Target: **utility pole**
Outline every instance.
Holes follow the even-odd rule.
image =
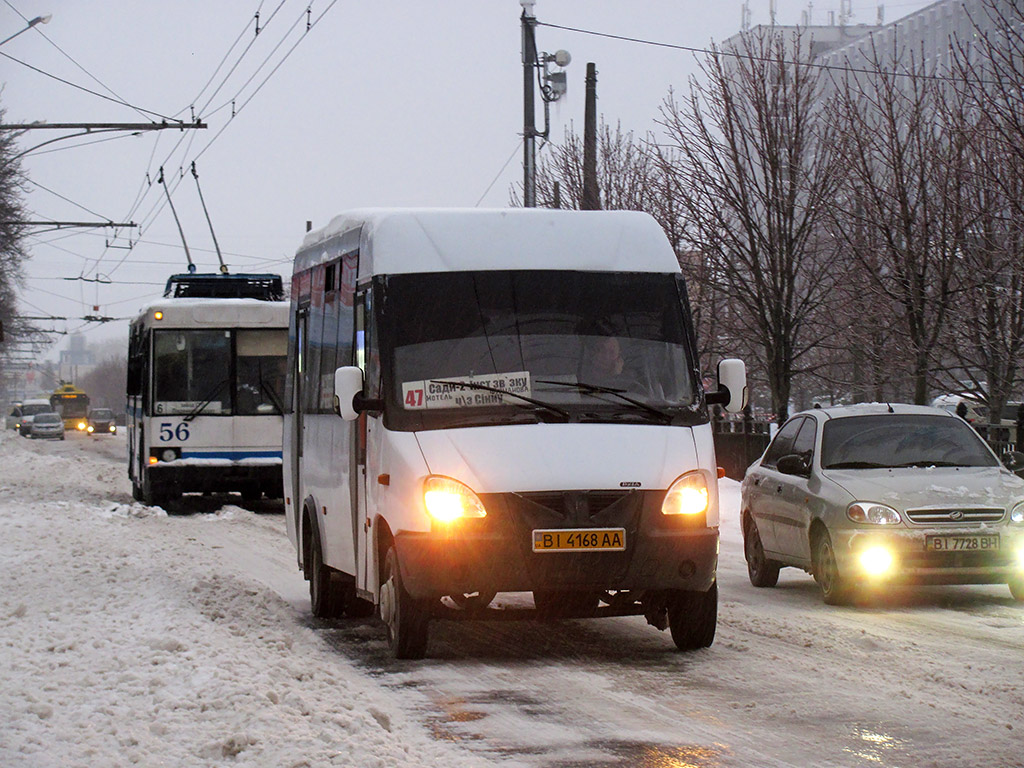
[[[600,210],[601,206],[597,175],[597,143],[596,92],[597,76],[595,62],[587,63],[587,71],[585,85],[585,109],[583,159],[583,185],[581,205],[581,210]]]
[[[523,159],[524,178],[523,197],[524,207],[531,208],[536,206],[536,136],[533,80],[537,66],[537,55],[535,35],[536,19],[533,13],[534,0],[520,0],[523,11],[521,17],[524,100]]]

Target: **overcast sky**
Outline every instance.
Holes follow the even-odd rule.
[[[30,184],[26,200],[31,219],[136,222],[142,230],[67,230],[33,234],[23,314],[126,318],[102,326],[69,320],[40,326],[83,331],[91,344],[126,336],[128,319],[161,294],[166,277],[187,267],[181,240],[157,178],[162,164],[198,271],[216,271],[216,255],[189,166],[194,160],[218,241],[231,271],[276,271],[287,277],[308,219],[318,228],[343,209],[367,206],[507,206],[511,185],[521,180],[522,85],[519,0],[313,0],[307,33],[307,0],[177,0],[170,2],[41,0],[0,0],[0,40],[24,28],[24,19],[52,13],[52,19],[3,44],[2,53],[43,72],[0,57],[4,122],[148,122],[161,117],[200,118],[210,126],[206,130],[103,134],[31,149],[61,133],[31,130],[19,139]],[[540,51],[569,50],[568,95],[552,109],[552,139],[560,140],[571,120],[582,127],[585,63],[598,64],[598,109],[604,120],[641,134],[655,128],[660,105],[671,87],[682,90],[695,69],[694,54],[541,26],[537,36]],[[739,31],[742,0],[537,0],[535,13],[540,22],[700,48]],[[807,0],[776,0],[776,23],[800,24]],[[878,5],[870,0],[853,0],[853,23],[875,23]],[[901,0],[884,4],[888,23],[930,3]],[[814,0],[811,23],[825,24],[840,0]],[[749,0],[753,24],[769,22],[769,0]],[[55,76],[107,97],[90,94],[50,77]]]

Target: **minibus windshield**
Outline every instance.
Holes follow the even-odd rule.
[[[681,283],[674,274],[553,271],[490,271],[391,275],[384,280],[384,307],[378,306],[389,427],[409,430],[534,421],[594,421],[652,423],[693,423],[699,410],[689,324]]]

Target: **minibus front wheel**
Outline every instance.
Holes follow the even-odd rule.
[[[411,597],[402,583],[397,553],[393,545],[388,550],[385,558],[384,571],[379,592],[379,601],[380,615],[386,627],[388,643],[392,653],[397,659],[422,659],[426,653],[430,612],[427,606]]]
[[[717,583],[713,583],[706,592],[679,590],[674,592],[669,598],[668,611],[669,626],[672,638],[679,650],[689,651],[712,646],[715,637],[717,621],[717,606],[718,600]]]

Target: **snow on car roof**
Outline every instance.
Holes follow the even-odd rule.
[[[897,414],[904,415],[929,415],[950,417],[954,416],[947,411],[936,407],[899,403],[873,402],[811,409],[801,412],[807,414],[818,412],[830,419],[856,416]]]
[[[361,227],[359,277],[377,274],[509,269],[570,270],[674,273],[681,271],[673,249],[658,223],[646,213],[630,211],[578,211],[539,209],[360,209],[338,215],[324,228],[307,234],[296,258],[296,272],[339,255],[334,249],[315,247]]]

